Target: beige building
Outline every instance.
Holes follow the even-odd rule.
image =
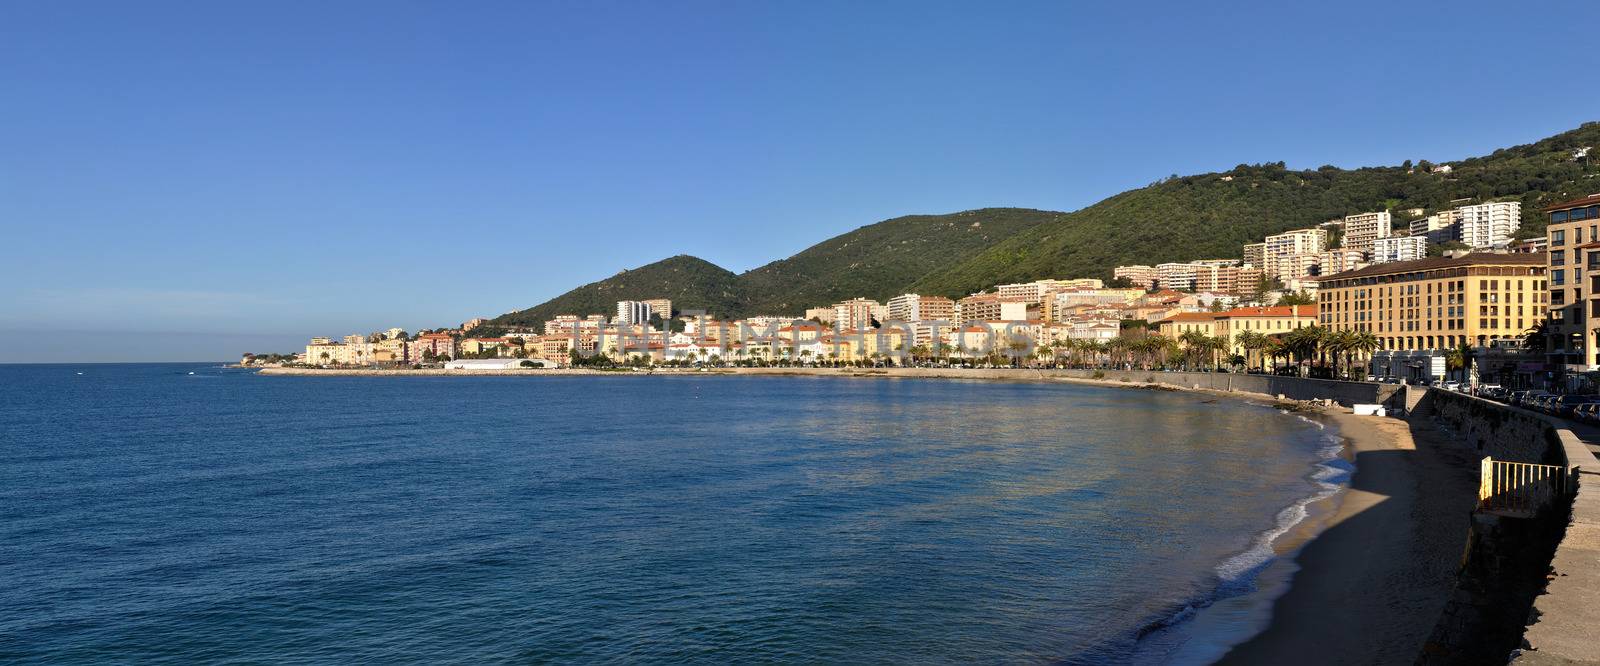
[[[881,320],[887,318],[887,308],[874,300],[863,298],[856,298],[834,304],[833,309],[833,318],[831,323],[844,330],[856,330],[870,328],[874,319]]]
[[[970,295],[957,301],[955,316],[959,323],[978,321],[1019,321],[1027,319],[1027,302],[1019,298],[1003,298],[996,293]]]
[[[1371,251],[1373,242],[1380,238],[1385,238],[1391,236],[1392,218],[1388,211],[1351,214],[1344,218],[1344,233],[1341,242],[1342,248],[1366,252]]]
[[[1260,266],[1266,276],[1285,282],[1310,274],[1298,272],[1315,263],[1315,257],[1326,249],[1328,235],[1326,230],[1321,228],[1295,230],[1267,236],[1263,243],[1263,257]],[[1303,258],[1307,255],[1312,257],[1309,263]]]
[[[1134,286],[1141,289],[1153,289],[1157,279],[1157,272],[1153,267],[1146,265],[1131,265],[1127,266],[1118,266],[1113,269],[1113,279],[1126,279]]]
[[[935,296],[926,296],[915,294],[905,294],[891,298],[885,305],[888,319],[901,322],[932,321],[952,321],[955,315],[955,302],[947,298]]]
[[[1556,204],[1545,209],[1548,219],[1546,237],[1548,249],[1546,264],[1548,279],[1548,314],[1550,325],[1549,353],[1551,362],[1591,369],[1600,364],[1600,342],[1594,321],[1600,320],[1600,259],[1600,202],[1600,194]],[[1513,256],[1539,256],[1535,254],[1518,254]]]
[[[1255,243],[1243,245],[1243,264],[1256,267],[1262,267],[1265,254],[1265,243]]]
[[[1383,350],[1442,350],[1465,344],[1483,346],[1493,341],[1518,339],[1542,320],[1545,310],[1545,265],[1538,255],[1477,253],[1456,257],[1442,257],[1378,264],[1317,279],[1320,324],[1334,330],[1366,331],[1377,337]]]

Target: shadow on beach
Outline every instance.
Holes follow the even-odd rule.
[[[1325,531],[1304,546],[1294,559],[1298,569],[1287,592],[1275,602],[1267,630],[1229,651],[1219,664],[1414,664],[1453,591],[1476,499],[1478,454],[1453,442],[1428,419],[1405,420],[1337,415],[1340,430],[1353,448],[1356,474]]]

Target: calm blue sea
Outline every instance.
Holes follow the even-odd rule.
[[[61,664],[241,661],[276,663],[811,662],[886,663],[972,662],[1141,663],[1206,661],[1261,627],[1271,602],[1257,574],[1271,568],[1270,539],[1302,515],[1304,502],[1329,488],[1330,432],[1267,407],[1180,393],[978,381],[698,376],[407,378],[269,377],[202,364],[0,365],[0,661]]]

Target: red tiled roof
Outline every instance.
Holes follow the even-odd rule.
[[[1214,321],[1220,313],[1202,312],[1184,312],[1155,323],[1205,322]]]
[[[1244,317],[1311,317],[1318,314],[1318,306],[1314,304],[1307,305],[1236,308],[1216,314],[1220,317],[1235,318]]]

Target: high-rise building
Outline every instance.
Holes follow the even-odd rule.
[[[640,301],[618,301],[616,305],[616,312],[615,323],[626,325],[634,325],[648,323],[653,310],[647,303]]]
[[[1600,269],[1600,197],[1600,193],[1581,199],[1554,204],[1545,208],[1548,218],[1546,263],[1548,283],[1549,355],[1552,363],[1591,369],[1600,364],[1600,339],[1590,321],[1600,317],[1600,282],[1595,275]],[[1514,254],[1509,256],[1540,256],[1536,254]]]
[[[1508,244],[1520,225],[1521,217],[1521,203],[1517,201],[1504,201],[1465,206],[1455,209],[1459,227],[1459,239],[1464,243],[1474,248],[1485,248],[1502,247]]]
[[[1371,246],[1371,263],[1375,264],[1400,261],[1407,261],[1424,258],[1427,254],[1426,246],[1427,242],[1424,236],[1399,236],[1376,239]]]
[[[955,314],[955,302],[947,298],[935,296],[926,296],[915,294],[905,294],[891,298],[885,305],[888,320],[900,322],[935,321],[953,321]]]
[[[873,320],[887,318],[887,311],[885,307],[874,300],[863,298],[856,298],[838,303],[833,306],[834,313],[833,324],[842,330],[861,330],[871,328]]]
[[[1491,341],[1519,339],[1544,318],[1544,258],[1530,254],[1477,253],[1454,257],[1440,257],[1376,264],[1360,269],[1317,278],[1320,324],[1336,331],[1366,331],[1377,337],[1383,350],[1413,351],[1447,349],[1466,344],[1485,347]]]
[[[1344,231],[1341,243],[1342,248],[1370,252],[1373,241],[1379,238],[1385,238],[1391,235],[1392,218],[1390,212],[1382,211],[1347,215],[1344,219]]]
[[[660,298],[662,299],[648,299],[641,301],[651,308],[651,314],[661,317],[664,320],[672,318],[673,307],[670,299]]]
[[[1327,230],[1320,228],[1295,230],[1268,236],[1263,240],[1263,257],[1261,267],[1266,276],[1286,283],[1291,280],[1309,275],[1308,268],[1315,265],[1314,256],[1326,250],[1327,240]],[[1309,262],[1303,258],[1296,258],[1298,255],[1310,255],[1314,258]]]

